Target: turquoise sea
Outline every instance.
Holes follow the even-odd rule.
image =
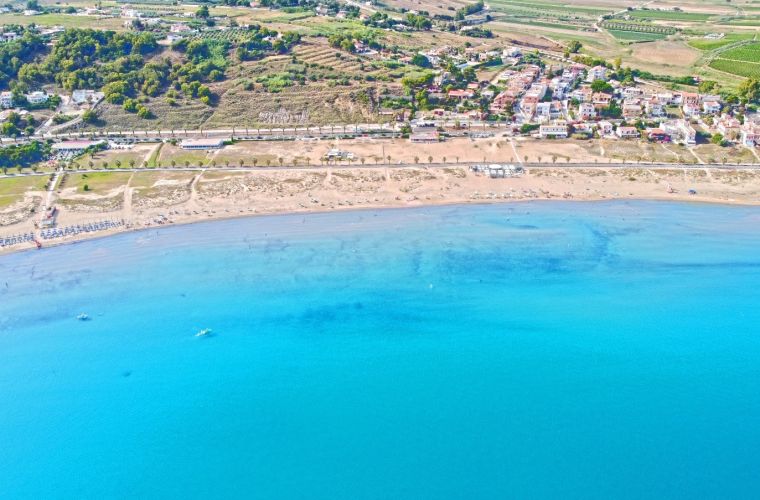
[[[648,202],[539,202],[259,217],[164,228],[0,257],[0,497],[4,499],[207,498],[307,499],[760,498],[760,208]],[[195,337],[205,327],[213,335]]]

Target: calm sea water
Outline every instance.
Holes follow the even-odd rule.
[[[252,218],[154,230],[0,258],[0,498],[352,498],[758,498],[760,494],[760,209],[646,202],[584,203],[531,203]],[[201,328],[213,329],[213,337],[195,337]],[[76,321],[82,311],[93,320]]]

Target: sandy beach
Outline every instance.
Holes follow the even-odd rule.
[[[319,212],[363,208],[413,207],[426,205],[505,202],[520,200],[556,199],[573,200],[642,199],[760,205],[760,171],[744,169],[647,168],[643,166],[583,168],[528,168],[517,178],[492,178],[460,164],[447,167],[369,167],[254,170],[142,171],[138,172],[68,173],[50,198],[58,211],[56,227],[61,228],[103,221],[124,221],[118,228],[42,240],[43,247],[131,230],[212,219],[266,214]],[[34,224],[40,220],[48,193],[31,187],[16,201],[0,210],[0,238],[37,231]],[[0,248],[2,253],[36,247],[32,241]],[[82,183],[88,183],[88,191],[81,190]]]

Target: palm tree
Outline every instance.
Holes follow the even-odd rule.
[[[298,163],[298,159],[296,158],[294,158],[293,161],[293,166],[296,167]]]
[[[387,163],[390,164],[391,160],[391,156],[389,155],[385,158],[387,159]]]
[[[130,158],[129,163],[130,168],[134,168],[135,162],[135,160]]]
[[[217,163],[216,160],[212,160],[211,162],[211,166],[214,167],[216,167]]]
[[[446,164],[447,160],[446,156],[443,156],[442,159],[443,163]]]
[[[116,167],[116,168],[120,168],[121,166],[121,162],[120,160],[116,160],[114,163]]]
[[[245,160],[241,159],[240,158],[239,163],[240,168],[242,168],[244,165],[244,161]]]
[[[415,156],[414,159],[415,164],[418,164],[419,162],[419,157]]]
[[[187,160],[185,160],[184,164],[186,168],[189,167],[191,162]]]
[[[103,160],[102,165],[104,169],[108,169],[109,165],[110,164],[106,161],[104,161]]]
[[[283,165],[284,159],[282,157],[278,157],[278,161],[281,168]]]
[[[254,167],[256,167],[258,162],[258,158],[254,157],[252,159],[252,163]]]
[[[92,169],[94,165],[93,161],[91,159],[89,162],[88,160],[88,165],[90,169]]]
[[[203,165],[203,160],[198,160],[198,167],[202,167]]]
[[[366,158],[362,157],[360,159],[361,164],[364,165],[365,163],[365,159]]]
[[[176,167],[176,162],[175,160],[171,160],[171,163],[170,161],[172,168]]]
[[[557,156],[555,155],[553,155],[552,158],[552,163],[556,164],[557,160]]]
[[[229,167],[230,163],[230,161],[229,160],[225,160],[225,166],[228,167]]]
[[[266,159],[265,163],[266,163],[267,166],[270,166],[271,162],[271,159]]]
[[[524,158],[524,163],[527,163],[528,161],[528,155],[525,155]]]
[[[433,160],[433,157],[432,156],[428,156],[428,160],[429,164],[432,164]]]

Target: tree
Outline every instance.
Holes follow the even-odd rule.
[[[595,80],[591,85],[591,89],[595,92],[612,93],[614,89],[611,85],[603,80]]]
[[[428,68],[431,67],[431,63],[425,55],[418,53],[412,57],[411,64],[424,68]]]
[[[96,114],[93,110],[89,109],[83,112],[82,117],[81,117],[83,122],[92,124],[96,122],[97,118]]]
[[[208,6],[204,5],[201,6],[201,7],[196,10],[195,15],[197,17],[203,19],[208,19],[210,16],[210,14]]]
[[[582,47],[582,43],[576,40],[574,40],[568,43],[567,50],[571,53],[578,53]]]
[[[756,102],[760,100],[760,80],[754,79],[749,79],[742,82],[738,87],[737,92],[740,98],[746,102]]]

